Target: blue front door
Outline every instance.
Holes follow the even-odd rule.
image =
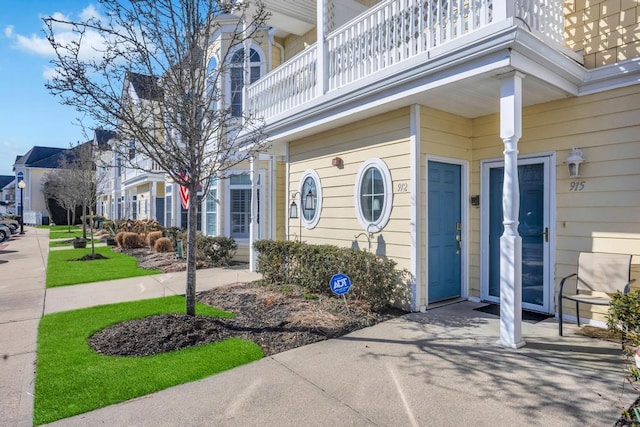
[[[550,312],[549,259],[549,193],[548,189],[550,162],[548,157],[520,159],[518,169],[519,187],[520,191],[519,198],[520,203],[518,232],[522,240],[522,303],[524,308],[544,312]],[[487,217],[486,235],[488,239],[487,246],[483,241],[482,254],[486,263],[486,286],[482,293],[483,299],[495,302],[500,302],[500,238],[504,231],[502,210],[503,178],[504,170],[502,162],[485,164],[484,179],[488,179],[488,205],[484,213]]]
[[[462,228],[461,219],[461,166],[457,165],[433,161],[428,161],[428,302],[431,303],[461,296],[461,232]]]

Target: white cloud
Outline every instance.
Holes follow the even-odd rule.
[[[84,9],[79,15],[81,20],[84,21],[91,19],[103,20],[104,19],[102,15],[97,11],[93,5],[90,5]]]
[[[14,40],[13,47],[26,52],[40,56],[49,57],[53,57],[55,53],[48,39],[42,35],[34,34],[29,35],[15,34],[13,25],[5,28],[5,34]],[[92,59],[96,59],[100,57],[100,52],[105,50],[105,39],[98,33],[88,29],[83,36],[80,54],[80,58],[84,60]],[[56,41],[62,45],[68,45],[79,40],[79,35],[73,32],[71,26],[67,24],[56,22],[52,22],[52,28]],[[92,18],[99,20],[103,19],[94,6],[90,5],[82,10],[75,19],[71,16],[66,15],[60,12],[56,12],[50,15],[56,21],[85,21]]]
[[[45,56],[52,56],[54,52],[48,40],[35,34],[31,34],[29,37],[18,34],[15,37],[15,42],[14,46],[21,50],[38,55]]]
[[[58,72],[56,68],[54,67],[45,67],[45,68],[42,74],[45,80],[51,80],[58,75]]]

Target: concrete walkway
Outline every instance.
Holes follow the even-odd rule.
[[[462,302],[386,322],[345,336],[281,353],[211,377],[56,422],[56,426],[110,425],[123,426],[252,426],[339,426],[346,425],[389,426],[483,426],[522,425],[557,426],[612,426],[622,410],[632,403],[636,396],[622,381],[623,367],[619,345],[575,335],[575,326],[569,324],[565,337],[557,337],[557,322],[553,319],[537,323],[523,323],[523,335],[528,345],[518,350],[501,349],[495,343],[499,334],[499,317],[473,310],[483,304]],[[14,256],[9,263],[0,265],[0,273],[9,274],[11,284],[22,281],[22,285],[9,289],[1,288],[0,344],[7,357],[2,361],[0,421],[2,425],[26,425],[30,423],[36,324],[41,311],[51,312],[105,303],[181,293],[181,279],[178,274],[162,275],[95,284],[48,289],[44,305],[43,271],[45,251],[38,244],[40,230],[30,229],[26,236],[11,244],[28,259],[21,267],[17,254],[0,254],[0,258]],[[228,273],[228,282],[247,279],[242,271],[211,272],[211,278],[201,271],[198,276],[198,290],[214,285]],[[5,302],[5,296],[14,298],[16,306]]]

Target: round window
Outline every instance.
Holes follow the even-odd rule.
[[[357,217],[362,227],[369,232],[378,232],[382,230],[388,221],[390,216],[393,196],[391,176],[388,168],[382,160],[375,158],[366,161],[361,167],[357,176],[356,187],[358,190],[355,195],[355,200]]]

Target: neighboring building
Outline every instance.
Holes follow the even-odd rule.
[[[0,213],[15,213],[15,185],[14,181],[15,177],[11,175],[0,175]]]
[[[268,155],[287,164],[273,197],[278,212],[268,218],[268,229],[287,229],[289,238],[348,247],[357,246],[391,257],[412,273],[414,311],[461,298],[504,303],[512,313],[523,307],[545,313],[555,313],[559,279],[575,270],[579,251],[633,253],[633,277],[640,277],[640,4],[635,0],[585,2],[490,0],[463,2],[404,0],[302,0],[294,2],[263,0],[271,15],[269,34],[255,42],[255,64],[270,72],[244,88],[245,109],[264,117],[272,148]],[[511,348],[522,345],[519,322],[502,318],[500,343]],[[298,221],[286,218],[286,209],[294,200],[301,208],[308,194],[314,200]],[[586,322],[603,321],[602,310],[581,310]],[[575,159],[580,173],[569,177],[566,159]],[[575,320],[574,307],[566,306],[567,318]],[[517,249],[518,235],[522,238],[522,253]]]
[[[284,207],[277,208],[275,203],[276,175],[280,176],[281,192],[284,184],[284,162],[269,155],[262,155],[253,162],[243,162],[209,185],[207,194],[190,195],[190,201],[196,203],[198,210],[196,229],[204,235],[233,237],[238,243],[237,259],[248,260],[252,228],[254,239],[284,237],[284,226],[276,230],[272,219],[277,213],[284,216]],[[109,218],[122,220],[126,219],[147,218],[155,219],[163,226],[187,227],[187,210],[181,204],[179,186],[166,176],[157,164],[136,149],[136,141],[131,141],[128,156],[124,158],[114,150],[102,152],[103,173],[109,177],[99,190],[99,201],[98,212]],[[219,89],[239,120],[243,109],[244,63],[247,59],[250,71],[247,83],[254,81],[266,73],[271,65],[271,60],[266,57],[271,50],[269,37],[266,31],[259,32],[261,40],[231,48],[225,36],[225,31],[237,30],[238,26],[238,17],[228,14],[218,16],[220,30],[211,37],[205,50],[211,67],[215,67],[219,57],[229,57],[231,62],[229,74]],[[122,96],[127,104],[154,103],[163,95],[157,78],[130,72],[125,77],[125,82]],[[256,215],[251,215],[253,194],[256,195]],[[255,186],[252,191],[251,174],[255,174]],[[250,50],[245,56],[245,48]]]
[[[24,202],[24,220],[25,224],[42,224],[43,220],[46,222],[49,216],[43,190],[44,186],[43,179],[47,173],[59,167],[60,161],[67,151],[67,149],[61,148],[35,146],[22,156],[18,156],[13,166],[15,174],[14,188],[14,192],[16,196],[16,206],[15,213],[19,215],[20,211],[21,190],[17,187],[20,181],[25,181],[25,187],[22,191],[22,198]]]

